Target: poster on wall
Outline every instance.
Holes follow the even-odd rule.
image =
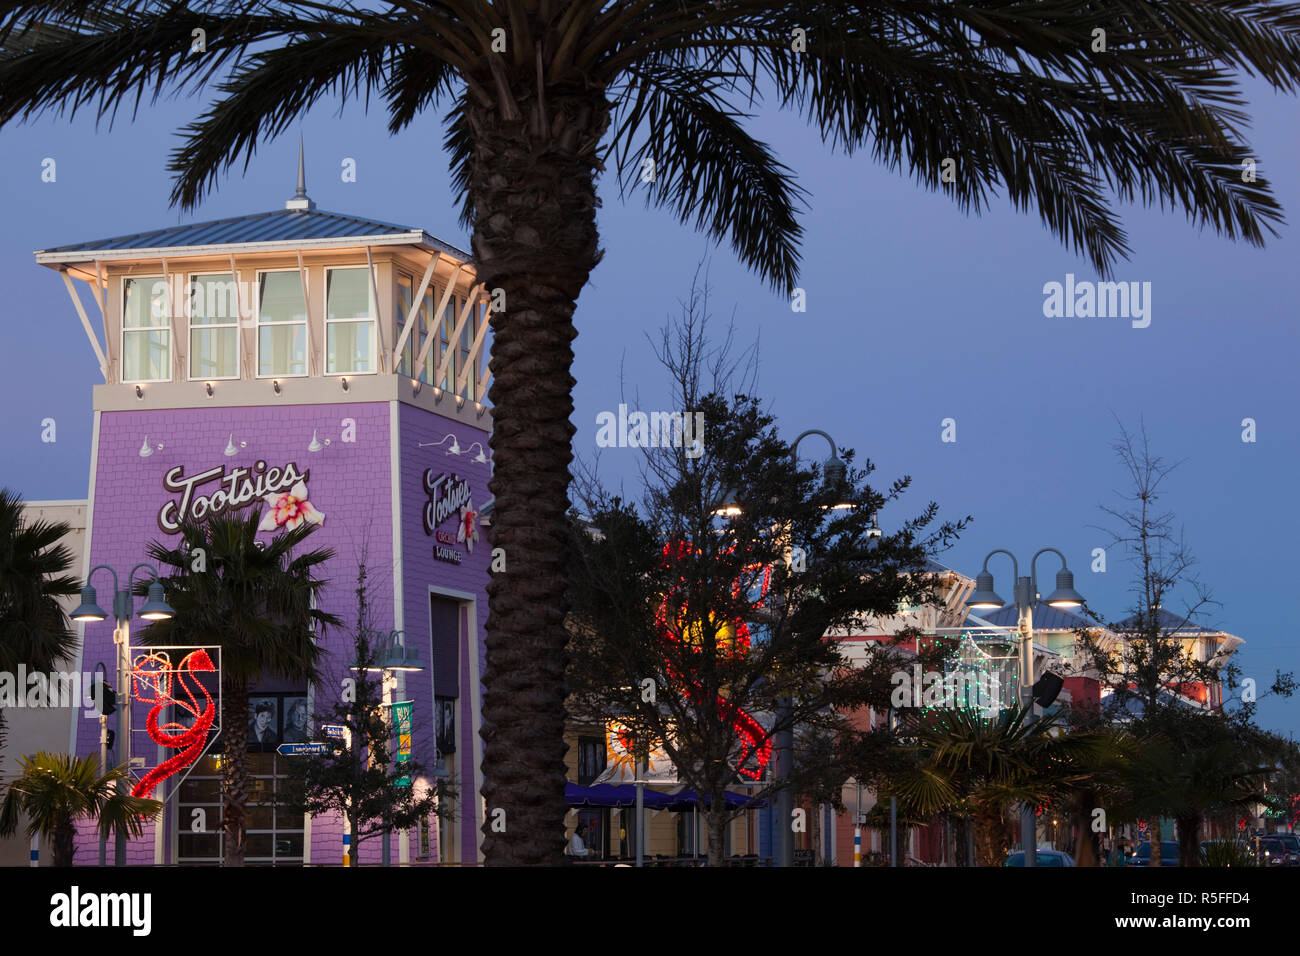
[[[248,745],[249,752],[273,752],[281,741],[279,731],[279,698],[274,696],[254,696],[249,698]]]
[[[313,739],[310,731],[308,706],[306,694],[287,696],[283,699],[284,714],[283,729],[281,735],[281,742],[288,743],[298,743],[307,742]]]

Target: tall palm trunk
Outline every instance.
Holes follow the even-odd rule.
[[[224,689],[223,696],[222,737],[224,742],[222,765],[224,852],[224,866],[241,868],[244,864],[244,847],[246,827],[246,806],[248,791],[247,763],[248,713],[249,690],[246,682],[231,680]]]
[[[489,865],[561,865],[565,814],[564,672],[566,660],[564,539],[571,447],[573,314],[578,296],[600,256],[595,222],[597,146],[609,121],[609,105],[600,91],[547,91],[543,108],[533,102],[526,116],[511,120],[472,100],[465,111],[472,151],[467,187],[474,210],[472,242],[479,276],[489,294],[502,289],[506,306],[492,315],[493,476],[489,486],[495,498],[492,546],[504,549],[505,566],[490,581],[482,724],[485,818],[481,826]]]

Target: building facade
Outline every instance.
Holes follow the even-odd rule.
[[[248,720],[253,775],[245,859],[263,865],[341,865],[343,822],[289,814],[270,804],[293,757],[279,754],[279,743],[321,739],[320,720],[350,672],[359,565],[366,565],[372,629],[401,636],[425,670],[394,675],[393,700],[413,702],[412,757],[455,787],[454,819],[429,822],[393,841],[393,863],[474,863],[480,860],[481,797],[479,721],[490,552],[482,510],[489,499],[488,304],[467,254],[417,229],[319,211],[306,195],[300,168],[299,189],[283,210],[47,249],[36,253],[36,262],[60,273],[104,376],[93,392],[94,420],[80,577],[111,596],[114,570],[123,582],[153,544],[176,546],[179,521],[260,507],[265,537],[305,521],[317,525],[307,547],[333,549],[318,604],[345,623],[318,633],[324,656],[322,680],[314,686],[294,685],[268,673],[252,690],[249,714],[223,713],[221,721]],[[219,738],[189,772],[166,780],[155,797],[167,801],[162,821],[128,846],[129,864],[215,864],[222,858]],[[129,748],[115,740],[111,763],[133,758],[137,778],[170,756],[145,732],[149,703],[132,701]],[[82,625],[78,671],[116,667],[112,619]],[[99,720],[78,711],[67,718],[61,750],[99,754]],[[360,863],[378,860],[378,840],[361,846]],[[79,860],[94,859],[93,835],[77,847]],[[147,622],[132,619],[133,636]]]

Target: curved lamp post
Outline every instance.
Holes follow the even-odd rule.
[[[995,549],[986,556],[976,580],[976,589],[965,602],[972,610],[996,610],[1008,604],[994,590],[993,576],[988,570],[988,561],[996,554],[1004,554],[1012,560],[1014,580],[1013,602],[1019,613],[1018,622],[1020,665],[1018,696],[1021,704],[1029,708],[1028,721],[1034,720],[1032,624],[1032,608],[1038,601],[1036,560],[1049,550],[1061,559],[1062,567],[1056,576],[1056,589],[1043,601],[1051,607],[1070,608],[1082,606],[1085,600],[1074,588],[1073,575],[1062,552],[1051,547],[1041,549],[1030,559],[1030,576],[1020,576],[1018,562],[1012,553],[1004,549]],[[1025,867],[1036,867],[1036,808],[1024,805],[1021,815],[1021,835]]]
[[[775,775],[777,784],[785,784],[792,770],[794,729],[792,722],[792,702],[789,696],[778,697],[776,717],[777,726],[782,728],[774,736]],[[776,803],[778,816],[776,866],[789,868],[793,863],[793,832],[791,825],[793,806],[793,795],[788,786],[781,785],[778,791]],[[814,435],[823,437],[830,445],[831,455],[822,463],[826,486],[833,490],[839,488],[846,479],[847,466],[838,456],[836,444],[829,434],[819,429],[810,429],[800,434],[792,443],[790,453],[792,461],[797,464],[797,448],[804,438]]]
[[[173,618],[176,612],[166,602],[157,569],[147,563],[140,563],[133,567],[127,577],[126,587],[122,589],[116,572],[106,564],[91,568],[81,592],[81,603],[68,617],[77,622],[97,622],[105,620],[109,615],[97,604],[96,590],[88,582],[98,570],[106,570],[113,578],[114,595],[112,605],[115,624],[114,639],[116,654],[117,692],[123,695],[119,701],[116,741],[129,769],[131,754],[130,737],[131,689],[128,684],[130,671],[129,627],[134,607],[132,591],[135,572],[144,567],[152,576],[145,603],[137,613],[149,622]],[[120,829],[115,834],[115,866],[124,866],[126,861],[126,833]],[[101,723],[101,755],[106,757],[106,726]],[[117,785],[118,794],[125,794],[126,780],[118,780]]]

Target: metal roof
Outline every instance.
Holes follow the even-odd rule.
[[[181,225],[110,238],[53,247],[35,252],[39,263],[51,263],[128,257],[132,254],[177,254],[233,246],[262,246],[266,248],[303,245],[330,246],[346,245],[350,239],[375,244],[422,244],[466,262],[472,259],[468,253],[433,237],[421,229],[320,210],[284,209],[205,222]]]
[[[1187,634],[1191,633],[1200,634],[1219,634],[1225,632],[1215,629],[1202,627],[1192,622],[1189,617],[1172,613],[1162,608],[1157,608],[1157,617],[1160,629],[1166,632]],[[1137,615],[1133,615],[1119,623],[1116,627],[1121,630],[1133,630],[1137,625]]]
[[[1067,610],[1055,608],[1040,602],[1033,606],[1033,625],[1035,630],[1074,630],[1080,628],[1094,628],[1098,626]],[[1018,610],[1013,604],[991,611],[981,611],[979,617],[991,624],[1002,627],[1016,628],[1018,621]]]

